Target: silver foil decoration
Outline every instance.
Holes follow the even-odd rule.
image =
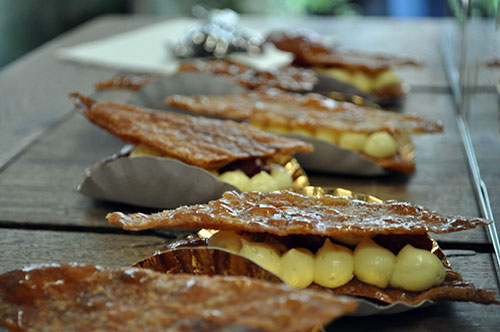
[[[173,51],[176,56],[180,58],[205,57],[212,57],[221,58],[233,52],[245,52],[254,54],[262,52],[262,46],[264,39],[262,35],[250,29],[238,26],[239,20],[239,15],[235,12],[229,9],[213,10],[208,11],[200,6],[195,6],[192,13],[203,21],[193,25],[188,30],[174,47]]]

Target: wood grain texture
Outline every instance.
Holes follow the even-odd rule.
[[[493,213],[499,227],[500,220],[500,165],[499,161],[500,153],[500,96],[497,92],[491,93],[473,92],[469,95],[470,110],[467,116],[471,135],[482,177],[488,187]]]
[[[71,106],[66,97],[70,92],[77,91],[88,93],[93,92],[93,85],[97,80],[107,78],[116,72],[110,70],[85,67],[58,61],[54,55],[55,51],[60,48],[98,39],[135,28],[153,22],[154,18],[143,18],[137,17],[132,20],[117,16],[105,16],[85,24],[52,40],[4,68],[0,72],[0,168],[54,122],[70,110]]]
[[[149,256],[168,241],[160,237],[153,236],[110,234],[102,234],[86,232],[70,232],[31,230],[1,229],[0,248],[2,248],[2,261],[0,265],[0,274],[26,265],[44,263],[66,263],[75,262],[99,265],[110,267],[130,266],[137,261]]]

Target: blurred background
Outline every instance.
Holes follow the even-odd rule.
[[[181,1],[171,0],[87,0],[83,1],[71,0],[0,0],[0,39],[2,43],[0,50],[0,68],[31,50],[56,37],[60,34],[97,16],[108,14],[139,14],[156,15],[164,17],[190,16],[192,7],[197,4],[210,8],[230,8],[242,14],[260,14],[280,16],[295,15],[330,15],[334,16],[355,15],[388,16],[405,18],[418,17],[433,17],[452,16],[454,8],[461,0],[307,0],[276,0],[272,1],[260,0],[185,0]],[[479,15],[488,15],[495,10],[498,0],[477,0],[473,9]]]

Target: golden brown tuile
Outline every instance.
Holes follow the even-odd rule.
[[[229,121],[225,121],[152,110],[119,103],[107,102],[95,102],[91,98],[75,93],[70,95],[77,109],[92,122],[103,128],[127,142],[134,144],[142,143],[153,147],[162,152],[165,156],[178,159],[188,164],[210,170],[219,168],[237,160],[271,157],[277,155],[288,155],[298,152],[312,152],[312,146],[299,140],[291,139],[264,132],[248,125]]]
[[[348,70],[358,70],[370,75],[375,75],[388,69],[393,66],[416,66],[421,65],[421,62],[414,58],[408,58],[386,54],[379,54],[368,52],[330,48],[326,47],[321,40],[316,40],[305,34],[293,34],[281,32],[274,32],[268,38],[277,48],[284,51],[293,53],[295,57],[294,64],[305,66],[332,67],[342,68]]]
[[[405,172],[411,172],[415,170],[414,154],[406,154],[408,144],[412,146],[408,135],[412,134],[441,132],[443,128],[442,124],[438,121],[427,120],[417,116],[374,109],[345,102],[341,102],[316,94],[309,94],[305,95],[281,92],[277,90],[268,90],[229,96],[192,96],[174,95],[166,98],[166,103],[174,107],[184,109],[193,113],[241,121],[247,121],[259,127],[266,128],[282,128],[292,132],[296,130],[305,130],[313,134],[319,130],[325,130],[334,133],[353,132],[370,134],[375,132],[386,131],[401,141],[395,155],[384,158],[373,158],[361,152],[356,152],[373,161],[385,170]]]
[[[292,129],[304,129],[313,131],[319,129],[325,129],[340,132],[360,132],[369,134],[380,131],[385,131],[394,135],[403,135],[441,132],[443,128],[442,124],[438,121],[427,120],[416,115],[402,114],[365,107],[346,102],[339,102],[327,97],[316,94],[308,94],[304,95],[291,93],[287,93],[276,90],[270,90],[227,96],[212,96],[198,95],[194,96],[174,95],[166,98],[166,103],[172,106],[188,110],[193,113],[251,122],[271,126],[282,126]]]
[[[130,331],[176,331],[193,324],[219,329],[229,326],[237,326],[265,331],[307,331],[318,325],[323,325],[340,316],[355,309],[355,301],[322,292],[307,290],[293,290],[283,285],[242,277],[171,275],[138,268],[106,269],[90,265],[63,264],[30,266],[0,275],[0,325],[12,331]]]
[[[311,197],[288,191],[266,193],[256,192],[239,193],[235,192],[225,192],[223,197],[205,204],[186,206],[149,215],[140,213],[127,215],[120,212],[109,213],[107,218],[110,223],[128,230],[140,230],[154,228],[169,228],[173,227],[190,228],[201,228],[268,233],[283,236],[294,234],[303,234],[327,236],[346,234],[373,236],[377,234],[405,234],[446,233],[465,230],[490,223],[482,218],[470,218],[459,216],[444,216],[419,206],[408,203],[391,201],[379,203],[370,203],[345,197],[326,195],[322,197]]]
[[[185,62],[179,66],[178,72],[201,72],[229,76],[241,85],[251,89],[255,89],[261,87],[269,87],[292,91],[311,91],[318,80],[317,75],[314,71],[306,69],[294,67],[286,67],[267,71],[263,71],[252,68],[242,64],[219,60],[195,60],[197,61]]]

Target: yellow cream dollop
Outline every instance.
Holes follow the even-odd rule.
[[[280,253],[278,249],[272,245],[266,243],[258,242],[254,242],[244,238],[241,238],[242,246],[239,254],[251,260],[265,269],[279,276],[280,257]]]
[[[437,256],[427,250],[415,248],[408,243],[398,254],[396,258],[395,265],[390,284],[393,287],[400,288],[411,291],[422,291],[441,284],[444,280],[445,276],[445,269],[442,263]]]
[[[390,68],[374,75],[367,74],[361,71],[350,71],[339,68],[314,68],[319,71],[319,72],[345,83],[353,85],[361,91],[366,93],[370,93],[379,90],[392,87],[399,86],[401,82],[397,75]]]
[[[279,275],[287,284],[294,288],[306,288],[314,281],[314,255],[309,250],[302,248],[296,248],[286,251],[281,257],[280,264]]]
[[[315,133],[315,137],[319,139],[335,145],[338,144],[339,136],[336,132],[330,130],[324,129],[317,129]]]
[[[136,157],[147,156],[162,157],[164,156],[161,151],[155,148],[145,144],[140,144],[136,146],[135,146],[133,150],[130,152],[129,157],[133,158]]]
[[[364,238],[354,250],[354,275],[360,280],[366,283],[378,286],[378,287],[385,288],[389,285],[395,264],[396,256],[390,251],[382,247],[369,238]]]
[[[364,148],[368,138],[367,134],[363,133],[351,132],[345,132],[340,135],[338,145],[344,148],[356,151],[363,151]]]
[[[282,126],[267,126],[257,123],[253,123],[251,124],[263,130],[269,131],[282,134],[295,134],[303,136],[315,138],[329,143],[335,145],[351,150],[364,153],[375,158],[385,158],[394,155],[397,151],[397,143],[395,137],[384,131],[375,132],[369,135],[361,132],[338,132],[334,130],[320,128],[313,132],[309,130],[300,128],[289,128]]]
[[[328,238],[314,256],[309,250],[302,248],[287,249],[285,245],[255,242],[243,237],[232,231],[218,231],[208,241],[209,246],[221,248],[237,253],[251,260],[265,269],[277,275],[293,288],[306,288],[313,282],[323,287],[332,288],[340,287],[350,281],[354,276],[361,281],[382,288],[393,287],[411,291],[422,291],[441,284],[445,277],[445,270],[440,260],[432,253],[423,249],[417,249],[408,244],[396,256],[389,250],[379,245],[369,238],[365,238],[358,244],[353,252],[346,247],[332,243]]]
[[[218,175],[218,178],[222,181],[230,184],[234,186],[242,191],[246,191],[249,187],[250,182],[250,178],[242,171],[240,170],[237,170],[233,171],[228,171]]]
[[[347,283],[353,278],[354,262],[353,255],[351,250],[343,246],[331,243],[330,239],[326,239],[322,247],[317,252],[315,256],[314,273],[314,282],[324,287],[333,288],[341,286]]]
[[[382,131],[380,132],[376,132],[368,136],[366,143],[363,149],[364,153],[370,156],[377,158],[385,158],[391,156],[395,154],[397,150],[397,145],[396,141],[393,136],[386,132]]]

